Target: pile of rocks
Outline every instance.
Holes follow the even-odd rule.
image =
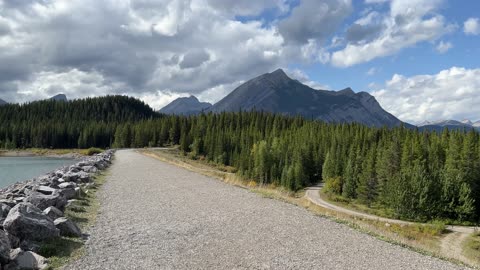
[[[71,166],[60,169],[38,178],[12,185],[0,191],[0,263],[3,269],[43,269],[47,267],[47,259],[37,254],[42,242],[50,240],[60,236],[81,237],[83,233],[75,223],[64,216],[64,210],[73,202],[83,196],[93,184],[92,179],[97,172],[105,169],[110,165],[114,151],[108,150],[100,154],[86,158]]]

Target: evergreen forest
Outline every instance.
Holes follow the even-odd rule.
[[[329,192],[346,199],[353,200],[368,206],[378,206],[388,210],[395,217],[411,220],[426,221],[436,219],[477,222],[480,216],[480,137],[477,131],[464,131],[422,132],[402,127],[394,128],[374,128],[356,124],[332,124],[263,112],[212,113],[189,116],[169,116],[156,113],[147,105],[135,99],[121,96],[110,96],[65,102],[53,101],[41,101],[20,105],[6,105],[0,107],[0,148],[76,148],[99,147],[103,148],[152,147],[179,145],[181,150],[193,158],[203,158],[210,162],[233,167],[244,179],[282,187],[295,191],[324,180]]]

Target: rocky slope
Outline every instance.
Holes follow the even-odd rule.
[[[21,183],[15,184],[0,190],[0,259],[1,269],[46,269],[48,265],[48,260],[38,254],[42,243],[61,236],[70,237],[83,237],[82,233],[74,222],[64,217],[64,211],[74,199],[79,198],[84,194],[84,190],[92,186],[92,179],[93,175],[109,166],[114,152],[110,150],[100,154],[86,158],[74,165],[57,170],[44,176]]]
[[[60,101],[64,101],[64,102],[68,101],[68,100],[65,94],[60,94],[56,95],[50,98],[51,100]]]
[[[1,99],[0,100],[0,106],[8,104],[7,102]]]
[[[162,113],[167,114],[190,115],[199,113],[208,109],[213,105],[206,102],[200,102],[194,95],[189,97],[185,97],[179,98],[175,100],[163,108],[158,112]]]
[[[241,85],[223,99],[214,105],[211,110],[215,112],[247,110],[259,110],[290,115],[301,115],[305,117],[329,122],[344,123],[356,122],[371,126],[388,126],[390,127],[402,125],[401,121],[383,109],[373,96],[365,92],[356,93],[349,88],[339,91],[316,90],[288,77],[283,70],[279,69],[271,73],[268,73],[255,78]]]

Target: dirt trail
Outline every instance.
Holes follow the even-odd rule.
[[[441,240],[440,246],[442,255],[446,257],[455,259],[466,262],[471,261],[462,255],[462,245],[464,240],[471,234],[475,232],[476,227],[462,226],[447,226],[447,229],[451,232]],[[381,217],[349,209],[344,208],[340,206],[332,204],[322,199],[319,193],[323,186],[324,185],[320,185],[308,188],[305,194],[306,198],[315,204],[325,208],[346,214],[373,220],[377,220],[382,222],[394,224],[405,224],[412,225],[417,223]]]

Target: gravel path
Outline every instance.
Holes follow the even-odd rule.
[[[159,161],[128,150],[118,151],[107,182],[100,193],[102,205],[96,226],[91,230],[91,237],[86,246],[87,254],[66,269],[461,269],[461,267],[384,242],[340,224],[314,215],[302,208],[275,200],[264,198],[248,191]]]

